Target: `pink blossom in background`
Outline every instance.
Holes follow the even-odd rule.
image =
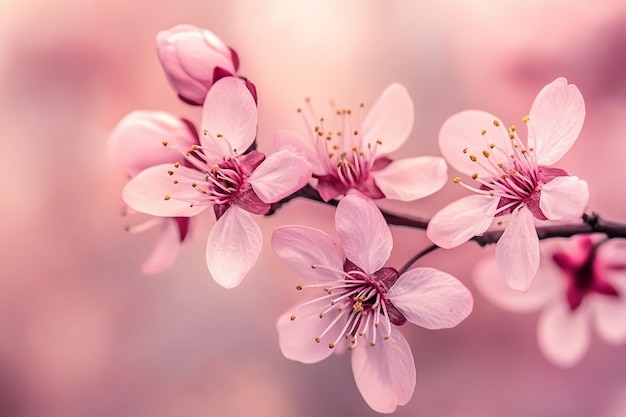
[[[613,240],[607,241],[600,235],[581,235],[568,239],[553,239],[542,242],[542,257],[536,278],[526,294],[515,291],[504,285],[496,261],[492,258],[486,258],[477,265],[473,274],[477,287],[486,298],[503,309],[519,312],[542,310],[537,329],[537,337],[541,351],[550,362],[563,367],[571,367],[580,361],[589,348],[592,327],[602,339],[611,344],[621,344],[626,341],[626,261],[623,254],[626,248],[623,241]]]
[[[211,31],[186,24],[181,24],[170,29],[159,32],[156,38],[157,53],[168,81],[173,89],[183,101],[193,104],[199,105],[203,103],[207,93],[213,84],[222,77],[235,75],[239,66],[239,59],[235,51],[227,46]]]
[[[448,162],[459,171],[470,176],[476,183],[475,187],[464,183],[457,177],[453,181],[476,193],[448,205],[435,214],[428,225],[427,234],[434,243],[443,248],[455,247],[486,231],[497,216],[510,215],[505,230],[497,244],[496,255],[503,277],[511,288],[526,291],[534,278],[539,262],[539,243],[534,223],[535,219],[575,221],[581,217],[589,199],[587,183],[559,168],[552,167],[573,145],[582,127],[585,111],[583,98],[576,86],[567,83],[566,79],[558,78],[540,91],[532,106],[528,117],[523,118],[528,128],[528,145],[522,143],[515,125],[507,128],[494,116],[484,111],[468,110],[451,116],[441,128],[439,142],[442,153]]]
[[[319,289],[322,295],[313,297],[280,317],[278,325],[280,349],[287,358],[305,363],[313,363],[323,360],[336,351],[352,350],[352,369],[357,386],[368,405],[378,412],[389,413],[395,411],[398,405],[404,405],[411,399],[415,385],[415,367],[409,344],[396,327],[408,322],[430,329],[452,328],[468,316],[472,309],[473,300],[469,291],[453,276],[431,268],[416,268],[399,275],[396,269],[384,266],[390,256],[393,244],[390,229],[380,212],[372,201],[356,195],[350,195],[342,199],[337,208],[335,218],[336,228],[345,252],[345,257],[330,236],[319,230],[302,226],[283,226],[274,231],[272,239],[273,250],[306,282],[297,289],[310,288]]]
[[[342,196],[353,190],[373,199],[387,198],[408,201],[416,200],[438,191],[444,184],[447,178],[445,161],[440,157],[412,157],[394,161],[388,155],[397,150],[407,141],[412,130],[414,117],[414,106],[406,88],[399,84],[393,84],[386,88],[367,114],[363,117],[364,103],[356,111],[348,108],[336,108],[333,103],[331,117],[318,117],[307,98],[307,108],[297,110],[304,118],[309,137],[305,138],[290,131],[280,131],[274,136],[279,148],[294,149],[306,156],[313,166],[313,175],[317,180],[317,189],[325,201]]]
[[[131,177],[135,176],[145,169],[152,166],[165,163],[174,163],[180,158],[180,154],[171,147],[166,147],[162,145],[163,140],[167,140],[177,147],[184,149],[199,144],[197,134],[192,124],[188,121],[163,112],[151,111],[135,111],[124,117],[117,125],[109,138],[108,151],[110,158],[124,171]],[[154,250],[142,264],[141,271],[145,274],[153,274],[158,273],[171,266],[177,259],[181,244],[188,236],[190,225],[190,219],[185,217],[154,217],[142,223],[129,226],[128,230],[133,233],[139,233],[157,226],[160,230]]]
[[[143,170],[128,183],[123,191],[124,200],[131,207],[141,212],[157,216],[192,217],[212,206],[217,220],[208,237],[206,259],[209,270],[216,282],[227,288],[235,287],[241,282],[258,258],[262,244],[262,232],[249,214],[264,214],[269,211],[271,203],[286,197],[306,184],[310,176],[310,166],[305,160],[287,151],[275,153],[266,158],[264,154],[256,151],[244,152],[254,143],[257,126],[257,111],[255,102],[244,81],[233,77],[227,77],[218,81],[208,93],[203,106],[202,131],[198,145],[183,147],[164,139],[161,146],[170,147],[178,152],[180,162],[155,165]]]

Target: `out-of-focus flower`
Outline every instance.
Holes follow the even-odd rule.
[[[178,162],[161,164],[147,168],[134,177],[124,188],[123,195],[125,202],[134,209],[151,215],[177,217],[190,217],[198,214],[209,207],[213,207],[217,220],[209,235],[206,256],[209,272],[222,287],[230,288],[237,286],[255,263],[261,250],[262,233],[248,213],[266,214],[271,204],[293,193],[304,185],[310,177],[311,167],[305,160],[288,151],[281,151],[268,156],[256,151],[240,154],[250,147],[255,140],[257,124],[257,111],[255,102],[244,81],[233,77],[227,77],[218,81],[208,93],[203,106],[202,131],[198,145],[184,146],[165,137],[161,144],[178,152]]]
[[[507,129],[497,118],[487,112],[470,110],[453,115],[442,126],[439,139],[441,151],[448,162],[458,170],[471,176],[477,186],[465,185],[458,176],[453,181],[477,193],[452,203],[440,210],[430,221],[427,231],[428,237],[436,244],[445,248],[455,247],[486,231],[495,217],[510,214],[507,226],[497,245],[496,256],[505,280],[511,288],[526,291],[532,282],[539,264],[539,243],[533,220],[576,220],[581,217],[588,201],[589,195],[587,183],[561,169],[552,167],[573,145],[582,127],[585,111],[583,98],[576,86],[567,84],[567,79],[558,78],[540,91],[531,108],[529,116],[524,118],[528,128],[528,146],[522,142],[514,125]]]
[[[163,163],[173,163],[180,158],[180,153],[171,148],[162,146],[162,141],[166,140],[181,148],[188,148],[199,144],[197,134],[192,124],[184,119],[178,118],[167,113],[152,111],[135,111],[123,118],[118,124],[109,138],[108,147],[109,157],[132,178],[146,168]],[[155,274],[171,266],[177,258],[181,244],[188,235],[190,226],[190,219],[183,217],[154,217],[142,223],[127,228],[132,233],[142,232],[157,226],[160,230],[156,245],[151,254],[142,264],[141,271],[145,274]]]
[[[321,294],[299,305],[278,320],[279,342],[283,354],[289,359],[310,363],[318,362],[338,350],[352,350],[352,367],[356,383],[365,401],[376,411],[388,413],[410,401],[415,385],[415,366],[408,343],[401,333],[391,325],[399,326],[409,322],[430,329],[438,329],[454,327],[471,313],[473,302],[471,294],[455,277],[432,268],[415,268],[399,276],[397,269],[384,266],[390,255],[393,243],[389,228],[380,212],[372,201],[357,195],[348,195],[339,203],[336,213],[336,228],[345,252],[344,257],[331,237],[319,230],[300,226],[284,226],[275,230],[272,239],[273,250],[304,279],[306,285],[298,285],[297,289],[310,288],[320,290]]]
[[[189,103],[198,105],[202,104],[208,91],[216,81],[226,76],[236,75],[239,65],[239,60],[235,51],[227,46],[214,34],[208,30],[185,24],[176,26],[158,33],[156,39],[157,54],[169,83],[181,99]]]
[[[542,310],[538,325],[537,337],[541,351],[554,364],[565,367],[572,366],[579,362],[588,349],[591,336],[591,327],[595,328],[599,336],[607,342],[616,344],[626,342],[626,245],[616,240],[605,241],[601,235],[584,235],[566,239],[553,239],[542,242],[542,257],[536,279],[526,294],[512,290],[504,284],[494,257],[482,260],[476,267],[473,275],[478,288],[485,297],[503,309],[521,312]]]
[[[399,148],[406,142],[413,126],[414,114],[413,103],[406,89],[398,84],[392,84],[384,90],[380,97],[366,116],[362,119],[363,103],[354,115],[351,109],[332,107],[331,118],[318,117],[307,99],[307,109],[297,109],[303,116],[309,134],[308,140],[295,133],[284,131],[277,133],[275,137],[278,147],[294,149],[306,156],[313,166],[313,176],[318,180],[317,189],[325,201],[344,195],[353,190],[373,199],[387,198],[408,201],[419,199],[435,192],[442,187],[447,179],[447,166],[441,157],[415,157],[394,161],[386,156]]]

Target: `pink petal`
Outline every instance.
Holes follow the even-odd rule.
[[[204,102],[202,119],[200,141],[211,153],[223,156],[229,156],[234,152],[243,153],[251,146],[256,136],[257,128],[257,111],[256,104],[250,92],[242,79],[231,77],[225,77],[216,82],[209,91]]]
[[[540,257],[538,236],[534,224],[534,217],[530,211],[525,208],[521,208],[512,214],[506,227],[496,246],[496,258],[504,279],[511,289],[527,292],[537,272],[539,264]]]
[[[452,116],[444,122],[439,134],[439,145],[442,154],[449,164],[459,171],[468,175],[476,173],[480,176],[492,176],[489,171],[481,167],[478,163],[471,160],[469,156],[480,156],[484,150],[489,150],[491,143],[508,154],[512,153],[512,146],[508,131],[502,122],[493,115],[484,111],[472,110],[466,110]],[[498,126],[494,125],[494,120],[498,120]]]
[[[415,268],[402,274],[387,294],[393,305],[412,323],[428,329],[440,329],[454,327],[469,315],[473,307],[473,299],[469,290],[457,279],[451,275],[432,268]]]
[[[122,169],[131,176],[135,176],[142,170],[151,166],[169,162],[173,163],[182,159],[180,152],[173,148],[191,149],[191,146],[198,143],[197,135],[192,125],[187,121],[164,112],[148,111],[135,111],[124,117],[117,125],[111,134],[108,143],[108,153],[112,160]],[[164,141],[168,142],[168,146],[163,146]]]
[[[274,139],[277,150],[287,150],[300,156],[308,161],[312,165],[313,173],[317,175],[323,175],[327,173],[321,165],[318,154],[309,141],[297,134],[289,131],[280,131],[274,134]]]
[[[550,220],[576,220],[581,218],[587,206],[589,198],[589,192],[587,182],[575,176],[561,176],[553,179],[541,188],[539,206],[544,215]]]
[[[414,106],[409,94],[405,87],[399,84],[392,84],[385,89],[369,111],[363,122],[362,126],[363,142],[373,144],[378,140],[382,141],[382,144],[378,146],[377,151],[378,156],[388,154],[396,150],[406,142],[413,126],[414,116]]]
[[[302,308],[296,308],[280,317],[277,323],[277,327],[279,335],[279,344],[281,351],[286,358],[304,363],[316,363],[326,358],[334,353],[334,349],[330,349],[326,341],[317,343],[315,339],[320,336],[336,317],[337,311],[333,310],[326,314],[321,319],[319,316],[319,310],[314,310],[304,307]],[[296,316],[295,320],[291,320],[292,315]]]
[[[167,171],[176,169],[181,172],[195,171],[183,166],[174,169],[174,164],[164,164],[151,167],[141,172],[124,187],[122,194],[123,199],[129,206],[138,211],[156,216],[171,217],[188,217],[196,215],[206,209],[208,205],[196,204],[191,207],[191,202],[198,202],[200,193],[188,183],[182,181],[175,183]]]
[[[381,413],[393,413],[399,405],[406,405],[411,398],[415,389],[416,375],[414,360],[409,346],[406,340],[398,330],[394,328],[389,339],[380,341],[373,347],[365,343],[352,350],[352,368],[356,384],[366,403],[375,411]]]
[[[272,248],[280,258],[309,283],[315,283],[343,279],[342,275],[328,270],[328,268],[343,272],[343,258],[335,242],[326,234],[316,229],[302,226],[283,226],[274,230],[272,237]],[[323,265],[327,268],[312,268],[312,265]]]
[[[308,183],[311,177],[311,166],[305,159],[287,150],[283,150],[269,155],[253,173],[248,180],[256,193],[264,202],[270,203],[275,202],[294,193]]]
[[[472,275],[477,288],[485,298],[502,309],[515,312],[528,312],[538,310],[556,297],[561,297],[563,288],[560,283],[563,279],[558,270],[549,266],[551,263],[541,263],[535,279],[526,293],[511,289],[506,283],[495,258],[491,256],[479,261],[474,268]]]
[[[466,242],[473,237],[481,234],[487,230],[491,224],[495,215],[500,198],[487,195],[471,195],[460,199],[451,203],[442,209],[431,218],[427,228],[427,235],[430,240],[437,245],[443,248],[452,248],[460,245]]]
[[[626,341],[626,284],[623,274],[617,279],[610,282],[618,291],[620,297],[613,297],[597,294],[592,294],[588,296],[592,297],[594,313],[593,317],[596,330],[602,339],[609,343],[616,344],[620,344]]]
[[[150,275],[159,273],[173,265],[179,254],[181,243],[179,228],[176,219],[170,218],[164,218],[161,224],[161,229],[160,234],[157,239],[157,242],[152,252],[149,256],[143,263],[141,267],[141,272],[146,275]]]
[[[251,217],[249,213],[235,206],[231,206],[220,218],[211,230],[208,240],[206,254],[206,259],[209,271],[216,282],[226,288],[233,288],[239,285],[256,262],[261,250],[263,240],[261,230]]]
[[[379,210],[372,201],[356,195],[348,195],[341,200],[337,208],[335,218],[336,229],[342,243],[348,259],[361,268],[369,275],[381,269],[389,258],[393,244],[390,229]]]
[[[394,161],[382,170],[371,172],[376,184],[385,195],[386,198],[395,199],[403,201],[412,201],[429,195],[441,189],[447,180],[447,167],[445,162],[442,158],[436,157],[414,157],[405,159]]]
[[[551,165],[557,162],[569,150],[576,140],[582,128],[585,116],[585,106],[583,96],[574,84],[567,84],[566,78],[559,78],[543,88],[536,97],[529,114],[528,129],[528,147],[534,147],[538,165]]]
[[[565,302],[557,302],[544,311],[540,317],[537,330],[537,335],[540,349],[547,359],[556,365],[564,367],[570,367],[579,362],[588,349],[590,341],[590,332],[587,313],[582,306],[573,312]]]

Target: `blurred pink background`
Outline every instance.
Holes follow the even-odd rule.
[[[376,416],[363,401],[354,385],[348,356],[336,356],[312,366],[284,360],[277,345],[276,317],[300,298],[294,287],[298,280],[273,254],[268,244],[273,228],[283,224],[306,224],[333,233],[333,209],[303,200],[289,204],[274,217],[258,219],[266,235],[261,259],[241,288],[225,291],[208,276],[204,262],[205,234],[196,232],[173,268],[157,276],[143,277],[138,268],[150,251],[155,234],[126,234],[120,192],[127,178],[106,156],[106,138],[119,119],[134,109],[165,110],[199,121],[199,110],[178,102],[163,76],[153,47],[156,32],[184,22],[210,29],[240,53],[242,73],[255,82],[259,93],[259,148],[273,151],[272,133],[280,128],[304,129],[294,110],[310,95],[321,109],[330,97],[343,105],[371,104],[387,84],[399,81],[408,87],[415,103],[416,121],[411,142],[401,149],[402,155],[438,154],[437,130],[448,116],[467,107],[488,110],[508,123],[519,123],[541,87],[561,75],[580,88],[587,102],[587,121],[577,144],[558,165],[590,182],[590,209],[614,220],[626,221],[626,195],[620,175],[626,151],[626,4],[622,1],[530,0],[437,2],[433,1],[170,1],[69,0],[20,2],[7,0],[0,2],[0,163],[6,175],[0,185],[3,203],[0,225],[0,416],[90,417],[131,416]],[[497,309],[475,292],[475,312],[455,330],[431,331],[409,326],[402,329],[412,346],[418,372],[417,389],[410,403],[397,411],[396,416],[479,417],[621,417],[626,416],[626,350],[594,340],[588,355],[572,370],[557,369],[540,355],[535,340],[536,315],[517,315]],[[474,260],[493,251],[470,244],[450,251],[437,251],[419,262],[454,274],[474,290],[469,276]],[[411,204],[382,202],[382,207],[426,217],[465,192],[451,184],[433,196]],[[424,232],[394,228],[395,248],[390,264],[398,267],[427,244]],[[209,214],[198,222],[208,228],[213,221]]]

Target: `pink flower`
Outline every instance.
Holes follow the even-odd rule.
[[[372,201],[356,195],[347,195],[338,205],[335,218],[337,231],[345,251],[344,257],[331,237],[319,230],[300,226],[283,226],[274,231],[271,244],[277,255],[299,274],[306,284],[296,287],[319,289],[320,294],[294,308],[278,320],[279,342],[283,354],[289,359],[307,363],[319,362],[335,351],[352,350],[352,368],[357,386],[368,405],[378,412],[389,413],[410,400],[415,386],[415,368],[413,358],[407,341],[395,327],[410,322],[429,329],[452,328],[467,317],[473,306],[472,295],[455,277],[431,268],[416,268],[401,275],[393,268],[384,266],[390,255],[393,243],[389,227]]]
[[[528,147],[519,138],[516,127],[505,128],[499,120],[487,112],[470,110],[459,113],[449,118],[441,128],[439,141],[442,154],[454,168],[471,176],[477,186],[465,185],[458,176],[453,180],[477,194],[465,197],[446,206],[431,219],[427,231],[428,237],[437,245],[446,248],[455,247],[486,231],[496,216],[511,215],[505,230],[497,244],[496,257],[506,281],[511,288],[526,291],[534,278],[539,262],[539,243],[533,220],[576,220],[581,218],[589,197],[587,183],[561,169],[552,167],[573,145],[582,127],[585,111],[583,98],[576,86],[567,84],[567,79],[559,78],[540,91],[531,108],[529,116],[524,118],[528,127]]]
[[[120,121],[110,136],[108,144],[108,151],[112,160],[132,178],[143,170],[151,166],[164,163],[173,163],[180,158],[180,154],[172,148],[162,146],[162,139],[166,138],[180,148],[187,148],[199,144],[197,134],[190,122],[163,112],[134,111]],[[155,274],[171,266],[177,258],[181,244],[188,235],[190,226],[190,219],[185,217],[152,217],[152,219],[128,228],[130,232],[135,233],[142,232],[154,227],[160,227],[160,233],[156,245],[151,254],[142,264],[141,271],[145,274]]]
[[[218,79],[236,74],[240,62],[235,51],[227,46],[215,35],[210,31],[190,25],[178,25],[170,29],[159,32],[156,38],[157,53],[166,76],[173,89],[183,100],[192,104],[203,104],[207,92]]]
[[[209,207],[213,208],[217,221],[209,234],[206,257],[209,270],[214,279],[228,289],[237,286],[256,262],[262,246],[262,233],[248,213],[263,214],[268,212],[271,203],[286,197],[306,184],[310,175],[310,166],[301,158],[287,151],[276,152],[268,157],[257,151],[242,154],[255,140],[257,125],[257,111],[255,103],[243,80],[232,77],[227,77],[216,82],[209,92],[203,105],[202,134],[199,139],[199,145],[186,146],[170,141],[170,137],[163,137],[163,145],[178,152],[178,162],[152,166],[142,171],[128,183],[123,192],[124,201],[131,207],[139,211],[156,216],[189,217],[195,216]]]
[[[394,161],[387,156],[398,149],[406,142],[413,126],[414,112],[413,103],[406,89],[398,84],[391,84],[382,94],[361,122],[362,103],[356,115],[349,109],[336,109],[333,105],[331,118],[316,117],[307,99],[309,116],[299,108],[308,130],[308,140],[294,133],[285,131],[277,133],[275,138],[280,148],[294,149],[306,156],[313,166],[313,175],[317,180],[317,189],[325,201],[344,195],[353,190],[373,199],[387,198],[408,201],[415,200],[431,194],[440,189],[447,179],[447,166],[441,157],[415,157]]]
[[[579,362],[589,347],[592,326],[605,342],[616,344],[626,342],[626,263],[624,256],[626,248],[623,243],[615,240],[607,241],[600,235],[587,236],[576,236],[570,239],[554,239],[542,242],[542,260],[535,280],[526,294],[509,289],[501,279],[497,264],[493,258],[488,258],[479,263],[474,272],[474,278],[478,288],[486,298],[503,309],[521,312],[542,310],[539,320],[537,334],[540,349],[547,359],[559,366],[569,367]]]

